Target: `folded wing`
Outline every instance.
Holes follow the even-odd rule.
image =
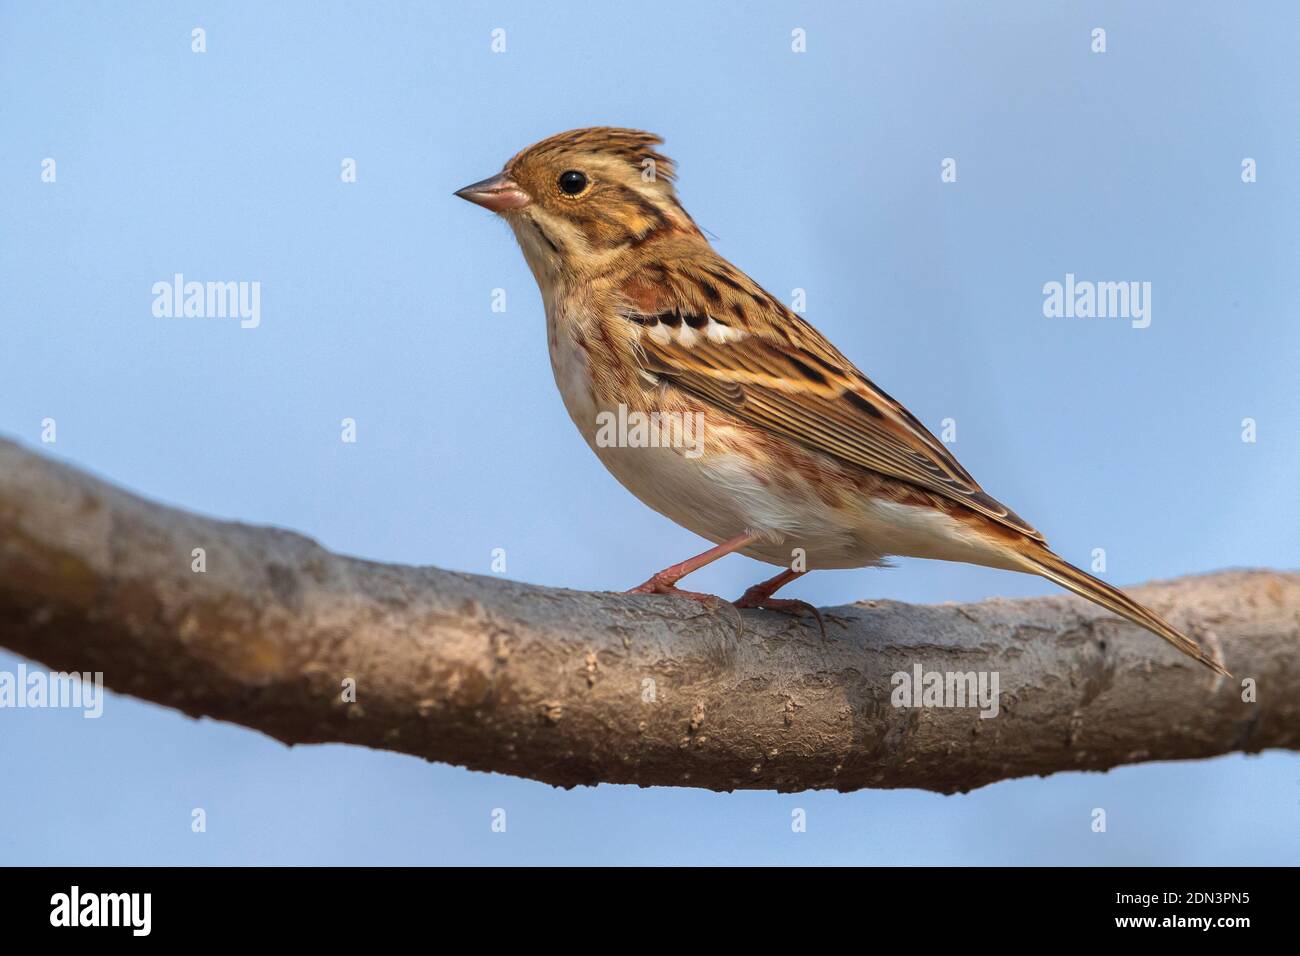
[[[751,424],[838,459],[939,494],[1041,543],[1043,536],[1004,505],[987,495],[952,455],[913,415],[869,380],[813,328],[723,261],[635,275],[625,285],[625,319],[640,325],[641,367],[660,381],[694,395]]]

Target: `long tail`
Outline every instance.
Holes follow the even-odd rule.
[[[1218,662],[1210,657],[1196,642],[1179,631],[1157,614],[1114,587],[1071,565],[1049,550],[1039,544],[1016,551],[1028,571],[1038,574],[1156,634],[1184,653],[1200,662],[1219,674],[1230,677],[1229,672]]]

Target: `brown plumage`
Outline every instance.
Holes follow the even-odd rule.
[[[676,196],[674,163],[658,151],[660,137],[634,130],[600,127],[557,134],[515,155],[500,174],[457,193],[501,214],[512,227],[544,297],[553,369],[568,412],[590,445],[616,478],[650,506],[719,545],[652,578],[636,590],[707,598],[675,588],[682,576],[733,550],[783,567],[805,555],[808,568],[876,566],[892,554],[955,560],[1039,574],[1143,626],[1221,674],[1227,672],[1192,641],[1145,606],[1058,558],[1035,528],[985,492],[942,443],[899,403],[873,383],[811,325],[715,252]],[[702,424],[696,446],[603,440],[603,425],[615,414],[645,420]],[[805,569],[796,567],[749,591],[737,606],[807,609],[802,603],[776,600],[771,593]]]

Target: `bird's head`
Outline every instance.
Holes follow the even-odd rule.
[[[700,232],[677,199],[673,185],[674,163],[655,149],[663,140],[654,134],[623,128],[597,127],[563,132],[530,146],[511,158],[499,174],[459,190],[456,195],[502,215],[513,229],[538,280],[564,275],[587,275],[598,271],[614,257],[636,248],[658,235],[676,231],[700,237]]]

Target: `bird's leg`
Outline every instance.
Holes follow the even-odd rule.
[[[678,581],[690,573],[753,542],[759,536],[746,532],[716,546],[700,554],[660,571],[642,584],[629,590],[627,593],[648,594],[665,594],[688,598],[712,605],[722,600],[713,595],[681,590],[675,586]]]
[[[741,598],[733,604],[738,608],[754,608],[774,610],[793,615],[810,614],[816,619],[824,639],[825,629],[821,613],[817,608],[805,601],[794,599],[776,599],[771,596],[780,588],[807,572],[787,569],[772,578],[750,587]]]

